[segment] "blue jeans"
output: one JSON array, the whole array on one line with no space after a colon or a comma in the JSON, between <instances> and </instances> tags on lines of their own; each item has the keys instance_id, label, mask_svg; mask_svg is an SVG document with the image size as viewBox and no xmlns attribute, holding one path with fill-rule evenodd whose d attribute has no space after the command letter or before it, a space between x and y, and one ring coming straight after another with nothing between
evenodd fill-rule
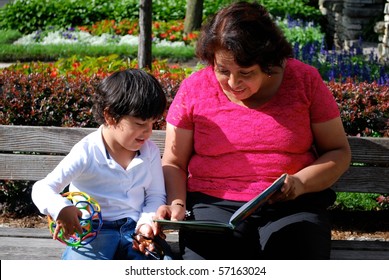
<instances>
[{"instance_id":1,"label":"blue jeans","mask_svg":"<svg viewBox=\"0 0 389 280\"><path fill-rule=\"evenodd\" d=\"M134 232L136 226L136 222L130 218L125 218L115 221L103 221L103 225L96 238L88 244L80 247L75 247L67 246L62 256L62 259L67 260L144 260L153 259L153 258L133 249L133 240L131 236ZM167 260L171 259L167 251L163 259Z\"/></svg>"}]
</instances>

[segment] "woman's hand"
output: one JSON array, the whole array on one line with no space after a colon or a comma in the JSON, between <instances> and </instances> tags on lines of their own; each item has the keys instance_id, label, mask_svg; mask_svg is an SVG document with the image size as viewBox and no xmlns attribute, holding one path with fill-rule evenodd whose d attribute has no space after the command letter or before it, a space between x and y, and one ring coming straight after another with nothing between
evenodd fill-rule
<instances>
[{"instance_id":1,"label":"woman's hand","mask_svg":"<svg viewBox=\"0 0 389 280\"><path fill-rule=\"evenodd\" d=\"M184 204L179 203L177 204L178 203L171 205L163 205L159 207L155 215L154 220L170 220L174 221L183 220L185 217L186 210ZM153 228L154 235L158 235L164 238L164 235L158 223L154 223Z\"/></svg>"},{"instance_id":2,"label":"woman's hand","mask_svg":"<svg viewBox=\"0 0 389 280\"><path fill-rule=\"evenodd\" d=\"M180 203L172 203L172 205L163 205L159 207L155 215L156 219L163 219L175 221L179 220L183 220L185 218L185 214L186 210L184 204Z\"/></svg>"},{"instance_id":3,"label":"woman's hand","mask_svg":"<svg viewBox=\"0 0 389 280\"><path fill-rule=\"evenodd\" d=\"M291 175L287 175L285 179L284 184L281 188L280 191L274 193L269 200L269 204L274 203L279 201L283 201L292 200L296 198L300 195L303 194L304 187L302 183L299 179L298 177Z\"/></svg>"}]
</instances>

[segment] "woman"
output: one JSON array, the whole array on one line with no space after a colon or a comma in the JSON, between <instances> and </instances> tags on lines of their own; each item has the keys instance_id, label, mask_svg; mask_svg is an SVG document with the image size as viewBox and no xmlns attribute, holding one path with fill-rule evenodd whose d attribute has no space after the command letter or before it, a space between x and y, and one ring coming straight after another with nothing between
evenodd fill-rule
<instances>
[{"instance_id":1,"label":"woman","mask_svg":"<svg viewBox=\"0 0 389 280\"><path fill-rule=\"evenodd\" d=\"M288 174L280 192L271 197L270 203L262 207L230 234L222 235L210 232L180 231L180 248L183 259L329 259L331 231L327 209L335 200L335 193L329 188L348 168L351 156L349 146L335 101L316 69L293 58L292 48L264 8L258 4L241 2L222 9L203 27L196 49L197 57L207 63L207 67L184 80L171 106L167 117L166 144L162 159L169 206L161 207L157 213L160 218L183 220L187 209L191 214L190 219L228 221L234 211L267 187L284 172Z\"/></svg>"}]
</instances>

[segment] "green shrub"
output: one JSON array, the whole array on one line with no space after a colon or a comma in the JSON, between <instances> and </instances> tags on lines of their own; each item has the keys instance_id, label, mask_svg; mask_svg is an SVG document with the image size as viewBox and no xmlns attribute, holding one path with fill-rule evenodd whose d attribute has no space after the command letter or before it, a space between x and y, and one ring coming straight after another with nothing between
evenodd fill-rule
<instances>
[{"instance_id":1,"label":"green shrub","mask_svg":"<svg viewBox=\"0 0 389 280\"><path fill-rule=\"evenodd\" d=\"M311 43L322 44L324 37L324 33L320 29L320 27L310 24L304 22L299 20L290 20L283 19L285 20L278 21L278 25L284 33L286 38L292 45L297 44L304 46Z\"/></svg>"},{"instance_id":2,"label":"green shrub","mask_svg":"<svg viewBox=\"0 0 389 280\"><path fill-rule=\"evenodd\" d=\"M332 207L332 209L349 210L359 210L366 211L381 210L386 209L388 204L384 204L380 205L377 201L377 198L380 197L380 194L368 193L356 193L338 192L337 195L337 199L335 203Z\"/></svg>"},{"instance_id":3,"label":"green shrub","mask_svg":"<svg viewBox=\"0 0 389 280\"><path fill-rule=\"evenodd\" d=\"M0 9L0 29L5 29L18 30L24 34L28 34L32 32L40 29L44 30L48 27L53 26L57 28L64 28L75 26L89 25L99 21L112 19L119 22L125 19L139 19L139 0L115 0L111 1L99 0L90 1L88 0L18 0L7 4ZM270 0L262 0L261 3L264 4L272 15L284 17L288 15L295 18L315 20L322 17L319 10L317 8L309 6L307 0L290 0L286 1ZM185 18L186 6L186 0L153 0L152 9L153 20L158 21L183 20ZM214 13L222 7L234 2L233 0L204 0L203 9L203 18L204 20Z\"/></svg>"},{"instance_id":4,"label":"green shrub","mask_svg":"<svg viewBox=\"0 0 389 280\"><path fill-rule=\"evenodd\" d=\"M265 6L268 10L273 16L278 17L284 18L289 17L296 19L315 21L317 24L323 20L323 16L317 6L311 6L309 3L313 1L305 0L285 0L281 1L277 0L259 0L258 2Z\"/></svg>"},{"instance_id":5,"label":"green shrub","mask_svg":"<svg viewBox=\"0 0 389 280\"><path fill-rule=\"evenodd\" d=\"M40 62L56 61L60 59L76 56L80 57L84 56L91 57L95 57L108 56L112 54L116 54L122 58L135 59L137 58L138 46L120 45L111 45L108 47L104 45L88 45L90 46L74 44L52 45L0 45L0 61L5 62L21 62L42 61ZM194 46L178 47L174 47L166 46L157 48L153 45L152 50L153 59L168 59L175 62L183 62L193 58L194 56Z\"/></svg>"},{"instance_id":6,"label":"green shrub","mask_svg":"<svg viewBox=\"0 0 389 280\"><path fill-rule=\"evenodd\" d=\"M18 0L6 5L0 11L1 20L0 23L0 28L18 30L23 33L27 34L40 29L45 29L50 26L61 27L66 27L74 25L80 25L89 24L105 18L110 18L113 12L115 5L114 1L97 0L93 1L83 0ZM135 1L130 1L134 3Z\"/></svg>"},{"instance_id":7,"label":"green shrub","mask_svg":"<svg viewBox=\"0 0 389 280\"><path fill-rule=\"evenodd\" d=\"M22 37L22 35L19 31L13 30L0 30L0 45L5 44L11 44L15 41L21 37Z\"/></svg>"},{"instance_id":8,"label":"green shrub","mask_svg":"<svg viewBox=\"0 0 389 280\"><path fill-rule=\"evenodd\" d=\"M39 212L31 200L31 194L32 186L33 182L27 181L0 181L0 214L12 214L17 217L21 217L31 215Z\"/></svg>"}]
</instances>

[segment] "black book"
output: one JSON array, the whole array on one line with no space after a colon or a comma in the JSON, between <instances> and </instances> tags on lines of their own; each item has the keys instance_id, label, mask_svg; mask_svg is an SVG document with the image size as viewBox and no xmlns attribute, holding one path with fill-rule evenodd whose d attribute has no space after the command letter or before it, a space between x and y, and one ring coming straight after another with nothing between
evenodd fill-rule
<instances>
[{"instance_id":1,"label":"black book","mask_svg":"<svg viewBox=\"0 0 389 280\"><path fill-rule=\"evenodd\" d=\"M238 225L248 217L267 201L274 193L280 190L284 183L287 174L283 174L276 180L267 188L255 197L240 207L230 218L229 223L225 223L221 222L208 220L204 221L198 220L185 220L181 221L161 220L154 220L160 224L163 229L175 229L186 228L191 230L212 231L219 231L234 230L236 227Z\"/></svg>"}]
</instances>

